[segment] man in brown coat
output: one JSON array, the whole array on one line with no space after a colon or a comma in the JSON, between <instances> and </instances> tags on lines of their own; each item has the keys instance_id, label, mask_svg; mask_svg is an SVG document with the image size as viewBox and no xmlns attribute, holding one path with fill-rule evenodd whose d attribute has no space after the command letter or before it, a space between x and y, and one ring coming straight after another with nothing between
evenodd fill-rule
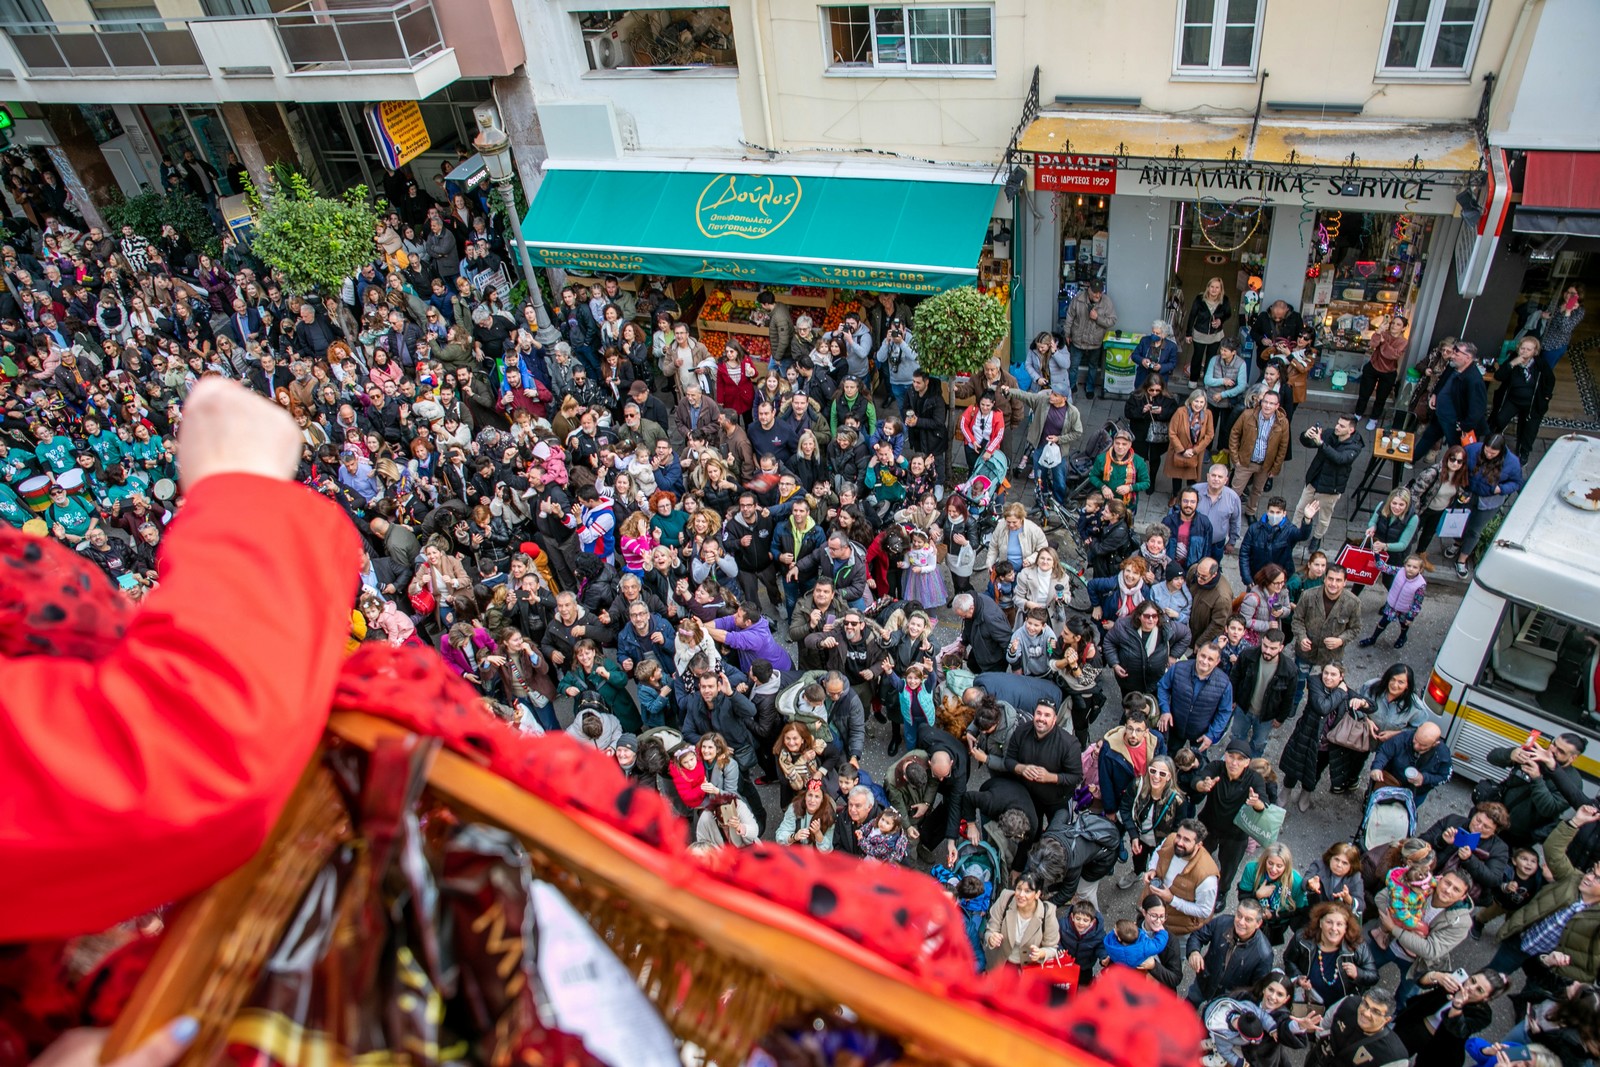
<instances>
[{"instance_id":1,"label":"man in brown coat","mask_svg":"<svg viewBox=\"0 0 1600 1067\"><path fill-rule=\"evenodd\" d=\"M1313 667L1317 669L1330 663L1343 663L1346 651L1360 637L1360 600L1348 590L1345 568L1336 564L1329 564L1320 593L1315 590L1306 592L1294 607L1292 621L1294 648L1303 679Z\"/></svg>"},{"instance_id":2,"label":"man in brown coat","mask_svg":"<svg viewBox=\"0 0 1600 1067\"><path fill-rule=\"evenodd\" d=\"M1243 499L1243 512L1247 522L1254 522L1259 497L1267 480L1276 476L1281 472L1287 453L1290 429L1288 418L1281 412L1279 395L1269 392L1262 394L1255 405L1246 409L1235 421L1228 441L1229 459L1235 466L1231 486Z\"/></svg>"},{"instance_id":3,"label":"man in brown coat","mask_svg":"<svg viewBox=\"0 0 1600 1067\"><path fill-rule=\"evenodd\" d=\"M1228 581L1222 574L1220 563L1207 556L1189 568L1186 577L1192 596L1189 623L1195 648L1209 643L1224 632L1227 621L1233 612L1232 605L1234 594Z\"/></svg>"}]
</instances>

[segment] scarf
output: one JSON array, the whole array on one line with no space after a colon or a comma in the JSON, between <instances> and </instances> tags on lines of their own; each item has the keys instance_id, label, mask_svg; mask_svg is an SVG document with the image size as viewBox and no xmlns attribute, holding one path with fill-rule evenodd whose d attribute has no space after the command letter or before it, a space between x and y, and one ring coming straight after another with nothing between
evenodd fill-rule
<instances>
[{"instance_id":1,"label":"scarf","mask_svg":"<svg viewBox=\"0 0 1600 1067\"><path fill-rule=\"evenodd\" d=\"M1135 483L1135 470L1134 455L1130 445L1129 454L1125 460L1119 463L1114 460L1113 454L1114 448L1108 448L1104 455L1104 459L1102 471L1102 480L1108 487L1112 485L1112 472L1114 467L1119 466L1123 467L1124 475L1120 492L1131 494L1132 488Z\"/></svg>"}]
</instances>

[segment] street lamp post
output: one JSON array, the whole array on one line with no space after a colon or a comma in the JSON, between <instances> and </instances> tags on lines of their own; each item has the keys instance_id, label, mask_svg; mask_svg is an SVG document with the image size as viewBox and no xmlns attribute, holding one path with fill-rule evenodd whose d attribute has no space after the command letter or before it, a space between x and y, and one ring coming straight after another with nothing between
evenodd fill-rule
<instances>
[{"instance_id":1,"label":"street lamp post","mask_svg":"<svg viewBox=\"0 0 1600 1067\"><path fill-rule=\"evenodd\" d=\"M512 185L513 165L509 137L495 125L482 126L473 143L483 161L490 181L500 195L509 219L530 301L535 310L538 327L535 339L542 345L550 345L562 339L560 331L552 325L538 285L516 210Z\"/></svg>"}]
</instances>

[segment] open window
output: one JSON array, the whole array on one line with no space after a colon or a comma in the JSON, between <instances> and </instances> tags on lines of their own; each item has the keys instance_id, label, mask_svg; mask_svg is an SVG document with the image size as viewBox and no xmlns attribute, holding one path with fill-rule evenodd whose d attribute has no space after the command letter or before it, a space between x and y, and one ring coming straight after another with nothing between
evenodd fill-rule
<instances>
[{"instance_id":1,"label":"open window","mask_svg":"<svg viewBox=\"0 0 1600 1067\"><path fill-rule=\"evenodd\" d=\"M585 12L578 16L589 70L650 70L667 71L700 68L738 69L731 18L727 7L707 7L691 9L644 9Z\"/></svg>"},{"instance_id":2,"label":"open window","mask_svg":"<svg viewBox=\"0 0 1600 1067\"><path fill-rule=\"evenodd\" d=\"M1600 636L1586 627L1536 607L1508 600L1479 675L1478 685L1518 703L1537 708L1554 717L1593 727L1596 723L1596 672L1600 665Z\"/></svg>"}]
</instances>

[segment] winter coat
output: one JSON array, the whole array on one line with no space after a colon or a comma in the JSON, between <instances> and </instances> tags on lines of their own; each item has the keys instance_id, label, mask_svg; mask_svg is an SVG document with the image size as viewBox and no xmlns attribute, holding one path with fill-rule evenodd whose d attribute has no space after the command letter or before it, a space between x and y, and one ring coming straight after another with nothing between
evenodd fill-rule
<instances>
[{"instance_id":1,"label":"winter coat","mask_svg":"<svg viewBox=\"0 0 1600 1067\"><path fill-rule=\"evenodd\" d=\"M615 660L607 658L602 660L597 660L595 666L604 668L610 677L602 678L597 671L583 671L573 660L556 685L561 692L574 687L581 691L592 690L599 692L609 708L627 732L637 732L644 727L636 705L627 687L628 679Z\"/></svg>"},{"instance_id":2,"label":"winter coat","mask_svg":"<svg viewBox=\"0 0 1600 1067\"><path fill-rule=\"evenodd\" d=\"M1198 584L1194 564L1190 565L1186 577L1193 595L1189 623L1196 647L1210 642L1223 633L1228 619L1232 613L1233 590L1226 578L1219 573L1216 581L1211 587L1203 587Z\"/></svg>"},{"instance_id":3,"label":"winter coat","mask_svg":"<svg viewBox=\"0 0 1600 1067\"><path fill-rule=\"evenodd\" d=\"M1196 686L1198 678L1193 661L1181 661L1161 678L1155 690L1162 714L1172 714L1173 722L1167 733L1169 747L1177 748L1207 736L1213 743L1220 740L1231 716L1234 701L1233 686L1227 674L1219 667Z\"/></svg>"},{"instance_id":4,"label":"winter coat","mask_svg":"<svg viewBox=\"0 0 1600 1067\"><path fill-rule=\"evenodd\" d=\"M1503 746L1489 751L1486 759L1490 766L1512 768L1502 782L1495 798L1506 807L1510 817L1510 827L1503 833L1509 844L1527 847L1544 840L1556 826L1560 817L1566 810L1586 803L1584 782L1576 768L1542 768L1539 778L1530 778L1512 763L1510 757L1515 750L1514 746Z\"/></svg>"},{"instance_id":5,"label":"winter coat","mask_svg":"<svg viewBox=\"0 0 1600 1067\"><path fill-rule=\"evenodd\" d=\"M1051 389L1043 388L1035 392L1014 390L1010 396L1022 398L1028 405L1031 415L1028 425L1028 442L1031 448L1037 449L1043 441L1045 421L1051 410L1049 399L1052 394ZM1083 424L1080 410L1069 401L1063 409L1066 413L1058 436L1058 443L1063 460L1073 452L1083 435Z\"/></svg>"},{"instance_id":6,"label":"winter coat","mask_svg":"<svg viewBox=\"0 0 1600 1067\"><path fill-rule=\"evenodd\" d=\"M1330 605L1326 593L1314 592L1302 597L1295 606L1292 619L1293 651L1301 659L1318 668L1330 663L1343 663L1346 654L1360 637L1360 599L1347 589ZM1343 644L1334 649L1327 648L1323 642L1328 637L1342 638ZM1300 642L1308 637L1313 644L1309 651L1302 651Z\"/></svg>"},{"instance_id":7,"label":"winter coat","mask_svg":"<svg viewBox=\"0 0 1600 1067\"><path fill-rule=\"evenodd\" d=\"M1233 915L1221 913L1188 935L1185 954L1200 953L1204 960L1204 969L1194 980L1204 999L1252 987L1272 969L1273 948L1263 930L1258 930L1248 939L1240 942L1233 928Z\"/></svg>"},{"instance_id":8,"label":"winter coat","mask_svg":"<svg viewBox=\"0 0 1600 1067\"><path fill-rule=\"evenodd\" d=\"M1261 708L1256 712L1261 720L1279 723L1286 721L1292 713L1296 671L1288 650L1284 648L1273 667L1275 672L1264 693ZM1236 706L1243 710L1243 703L1251 698L1262 666L1262 656L1259 644L1247 648L1240 654L1230 673Z\"/></svg>"},{"instance_id":9,"label":"winter coat","mask_svg":"<svg viewBox=\"0 0 1600 1067\"><path fill-rule=\"evenodd\" d=\"M1251 463L1260 428L1254 409L1246 409L1234 423L1229 435L1228 445L1229 461L1235 465ZM1258 467L1270 476L1275 476L1281 472L1288 451L1290 427L1289 420L1280 412L1270 429L1263 461Z\"/></svg>"},{"instance_id":10,"label":"winter coat","mask_svg":"<svg viewBox=\"0 0 1600 1067\"><path fill-rule=\"evenodd\" d=\"M1472 897L1476 902L1488 903L1495 889L1511 878L1510 847L1498 834L1482 839L1469 858L1460 860L1457 847L1442 840L1445 831L1450 828L1467 832L1469 815L1456 813L1444 816L1418 835L1434 847L1436 875L1455 869L1470 879Z\"/></svg>"},{"instance_id":11,"label":"winter coat","mask_svg":"<svg viewBox=\"0 0 1600 1067\"><path fill-rule=\"evenodd\" d=\"M1145 634L1140 633L1138 616L1130 614L1118 620L1104 638L1102 649L1107 666L1113 669L1120 666L1129 673L1127 677L1118 676L1119 686L1125 691L1137 690L1148 692L1167 674L1170 659L1179 659L1189 651L1191 637L1188 627L1174 620L1163 619L1158 622L1158 634L1153 651L1147 651Z\"/></svg>"},{"instance_id":12,"label":"winter coat","mask_svg":"<svg viewBox=\"0 0 1600 1067\"><path fill-rule=\"evenodd\" d=\"M1214 534L1209 520L1197 511L1190 520L1189 537L1186 547L1185 562L1191 565L1207 555L1210 546L1213 542ZM1175 504L1161 521L1168 531L1169 546L1175 548L1182 519ZM1173 473L1169 456L1169 473Z\"/></svg>"},{"instance_id":13,"label":"winter coat","mask_svg":"<svg viewBox=\"0 0 1600 1067\"><path fill-rule=\"evenodd\" d=\"M1281 756L1279 765L1284 777L1290 777L1307 786L1314 784L1318 776L1318 753L1326 747L1326 731L1345 713L1354 694L1346 687L1330 690L1323 683L1319 672L1313 672L1307 683L1307 698Z\"/></svg>"},{"instance_id":14,"label":"winter coat","mask_svg":"<svg viewBox=\"0 0 1600 1067\"><path fill-rule=\"evenodd\" d=\"M1470 898L1464 898L1434 916L1426 935L1401 927L1392 933L1396 944L1416 958L1414 974L1420 975L1430 970L1448 970L1453 950L1466 941L1472 920L1473 904ZM1374 915L1393 913L1389 900L1389 890L1386 885L1374 898ZM1501 930L1501 940L1508 940L1511 934L1521 932L1521 928L1514 930L1509 919ZM1595 971L1590 969L1585 980L1591 980ZM1574 965L1579 961L1574 954ZM1598 920L1593 926L1600 927ZM1600 920L1599 913L1593 917Z\"/></svg>"},{"instance_id":15,"label":"winter coat","mask_svg":"<svg viewBox=\"0 0 1600 1067\"><path fill-rule=\"evenodd\" d=\"M1057 911L1060 928L1060 950L1063 956L1072 958L1079 966L1080 984L1087 981L1093 974L1102 954L1102 945L1107 933L1101 917L1097 914L1089 930L1080 935L1071 921L1070 909L1060 907Z\"/></svg>"},{"instance_id":16,"label":"winter coat","mask_svg":"<svg viewBox=\"0 0 1600 1067\"><path fill-rule=\"evenodd\" d=\"M1216 436L1215 420L1209 408L1202 416L1199 435L1191 439L1190 430L1189 408L1185 406L1179 408L1169 422L1169 440L1166 458L1167 477L1189 481L1199 480L1209 465L1209 448ZM1182 453L1189 448L1194 448L1194 455L1186 458Z\"/></svg>"},{"instance_id":17,"label":"winter coat","mask_svg":"<svg viewBox=\"0 0 1600 1067\"><path fill-rule=\"evenodd\" d=\"M1147 334L1139 340L1131 357L1135 367L1135 391L1142 389L1146 380L1153 373L1159 374L1163 381L1170 378L1177 364L1179 353L1177 344L1169 338L1156 338L1154 334ZM1142 365L1146 360L1155 362L1159 365L1154 372Z\"/></svg>"},{"instance_id":18,"label":"winter coat","mask_svg":"<svg viewBox=\"0 0 1600 1067\"><path fill-rule=\"evenodd\" d=\"M1040 550L1049 546L1043 530L1030 519L1024 519L1022 527L1018 532L1019 544L1022 554L1024 567L1031 565ZM989 538L988 553L984 566L992 569L998 562L1008 559L1009 529L1004 518L998 521Z\"/></svg>"},{"instance_id":19,"label":"winter coat","mask_svg":"<svg viewBox=\"0 0 1600 1067\"><path fill-rule=\"evenodd\" d=\"M1103 344L1106 333L1115 328L1117 321L1116 308L1109 293L1102 293L1099 303L1091 302L1088 288L1084 287L1079 290L1069 305L1063 324L1063 331L1070 346L1085 350L1099 349ZM1092 308L1096 313L1095 319L1090 319L1089 313Z\"/></svg>"},{"instance_id":20,"label":"winter coat","mask_svg":"<svg viewBox=\"0 0 1600 1067\"><path fill-rule=\"evenodd\" d=\"M1449 780L1453 770L1453 758L1448 745L1442 741L1420 756L1413 750L1412 743L1417 728L1411 728L1396 734L1378 748L1371 767L1375 771L1385 771L1414 790L1418 809L1432 789ZM1419 785L1411 786L1406 776L1406 769L1415 767L1423 779Z\"/></svg>"},{"instance_id":21,"label":"winter coat","mask_svg":"<svg viewBox=\"0 0 1600 1067\"><path fill-rule=\"evenodd\" d=\"M1098 749L1098 775L1103 811L1120 816L1125 808L1131 809L1134 796L1138 791L1139 781L1124 740L1125 726L1117 726L1108 731L1100 741ZM1159 733L1152 731L1146 733L1146 761L1167 753L1165 740ZM1125 832L1130 828L1127 819L1122 817L1122 825Z\"/></svg>"},{"instance_id":22,"label":"winter coat","mask_svg":"<svg viewBox=\"0 0 1600 1067\"><path fill-rule=\"evenodd\" d=\"M1508 918L1501 932L1502 941L1522 935L1531 925L1578 900L1580 882L1586 872L1574 866L1566 851L1577 831L1570 822L1564 822L1551 833L1545 844L1546 861L1554 880ZM1588 908L1574 916L1564 928L1556 949L1571 957L1571 964L1553 970L1564 980L1590 982L1600 970L1600 908Z\"/></svg>"},{"instance_id":23,"label":"winter coat","mask_svg":"<svg viewBox=\"0 0 1600 1067\"><path fill-rule=\"evenodd\" d=\"M1353 466L1366 449L1366 441L1358 430L1347 439L1339 442L1332 429L1324 429L1321 445L1314 444L1302 435L1302 443L1316 451L1307 469L1306 482L1318 493L1335 495L1343 493L1348 484Z\"/></svg>"},{"instance_id":24,"label":"winter coat","mask_svg":"<svg viewBox=\"0 0 1600 1067\"><path fill-rule=\"evenodd\" d=\"M866 595L867 568L866 563L866 549L852 540L850 544L851 556L843 562L837 561L829 555L827 542L823 541L807 555L796 558L800 579L803 584L821 575L827 575L834 581L836 588L836 599L845 607L864 599Z\"/></svg>"},{"instance_id":25,"label":"winter coat","mask_svg":"<svg viewBox=\"0 0 1600 1067\"><path fill-rule=\"evenodd\" d=\"M1353 948L1341 948L1341 956L1347 954L1357 970L1356 978L1348 977L1341 966L1338 970L1338 980L1341 994L1345 996L1361 992L1378 983L1379 975L1367 941L1364 939ZM1319 948L1313 940L1302 935L1291 939L1283 954L1283 969L1290 980L1308 976Z\"/></svg>"},{"instance_id":26,"label":"winter coat","mask_svg":"<svg viewBox=\"0 0 1600 1067\"><path fill-rule=\"evenodd\" d=\"M1241 577L1248 582L1268 563L1276 563L1288 573L1293 571L1293 553L1295 544L1311 535L1312 522L1308 519L1297 528L1288 517L1275 525L1269 524L1264 511L1262 517L1250 525L1240 543L1239 560Z\"/></svg>"}]
</instances>

